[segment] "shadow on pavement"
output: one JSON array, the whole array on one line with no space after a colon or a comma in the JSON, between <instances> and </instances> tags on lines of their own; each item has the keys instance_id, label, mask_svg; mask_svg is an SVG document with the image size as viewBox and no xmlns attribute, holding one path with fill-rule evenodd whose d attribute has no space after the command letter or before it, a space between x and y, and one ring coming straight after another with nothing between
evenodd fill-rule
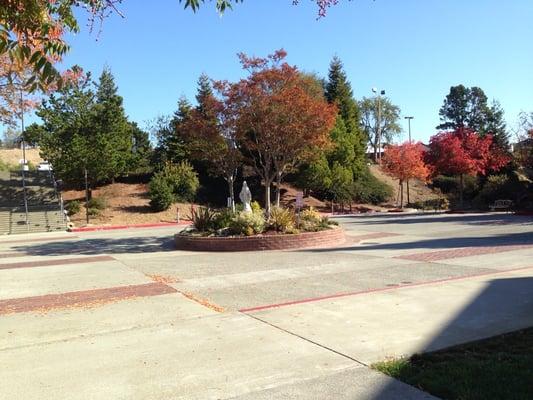
<instances>
[{"instance_id":1,"label":"shadow on pavement","mask_svg":"<svg viewBox=\"0 0 533 400\"><path fill-rule=\"evenodd\" d=\"M469 247L496 247L522 245L533 245L533 232L526 232L524 233L517 233L478 237L433 238L415 241L405 242L390 243L344 246L333 248L314 249L302 250L300 251L317 252L352 251L363 250L385 250L426 249L447 249Z\"/></svg>"},{"instance_id":2,"label":"shadow on pavement","mask_svg":"<svg viewBox=\"0 0 533 400\"><path fill-rule=\"evenodd\" d=\"M528 328L533 326L533 277L517 277L515 278L497 279L491 280L483 290L459 312L453 316L439 332L418 349L417 354L432 352L458 345ZM497 392L491 392L491 399L505 399L508 392L505 388L507 383L514 381L512 387L519 388L525 392L521 394L527 397L526 393L532 388L530 378L518 378L510 370L498 377L500 389L493 385L489 388L469 387L477 382L468 381L466 376L464 382L449 382L451 386L462 386L463 392L474 393L486 393L492 390ZM388 400L395 397L390 397L391 388L386 386L375 392L371 400ZM490 372L479 371L475 379L485 383L493 381ZM402 367L406 371L396 371L400 377L410 375L407 364ZM505 354L505 349L495 348L493 352ZM517 385L516 379L525 380ZM517 394L517 398L526 398ZM462 398L479 398L467 396ZM478 376L486 373L488 376Z\"/></svg>"},{"instance_id":3,"label":"shadow on pavement","mask_svg":"<svg viewBox=\"0 0 533 400\"><path fill-rule=\"evenodd\" d=\"M334 216L334 219L339 220L343 223L353 225L368 225L405 224L445 223L458 223L466 225L515 225L533 224L533 218L526 216L520 216L509 214L482 214L470 215L460 214L454 215L438 213L424 213L426 214L382 215L364 215L355 217L351 216ZM341 221L344 219L350 219L350 221Z\"/></svg>"},{"instance_id":4,"label":"shadow on pavement","mask_svg":"<svg viewBox=\"0 0 533 400\"><path fill-rule=\"evenodd\" d=\"M83 238L78 241L58 241L45 243L24 245L13 247L14 250L33 256L81 255L111 254L128 253L147 253L167 251L175 251L175 249L172 237L150 236L144 237L122 238L115 239L111 238Z\"/></svg>"}]
</instances>

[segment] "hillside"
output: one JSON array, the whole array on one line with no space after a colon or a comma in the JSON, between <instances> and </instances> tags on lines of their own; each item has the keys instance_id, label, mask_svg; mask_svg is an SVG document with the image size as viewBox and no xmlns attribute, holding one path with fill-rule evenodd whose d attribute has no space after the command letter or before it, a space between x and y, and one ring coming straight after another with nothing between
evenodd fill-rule
<instances>
[{"instance_id":1,"label":"hillside","mask_svg":"<svg viewBox=\"0 0 533 400\"><path fill-rule=\"evenodd\" d=\"M12 149L0 148L0 164L7 164L11 166L18 166L20 161L23 157L22 150L18 148ZM39 154L39 149L26 149L26 159L30 162L35 165L43 161Z\"/></svg>"},{"instance_id":2,"label":"hillside","mask_svg":"<svg viewBox=\"0 0 533 400\"><path fill-rule=\"evenodd\" d=\"M410 188L410 202L416 202L439 198L441 195L437 192L429 188L424 182L417 180L413 180L409 182ZM391 186L393 190L393 197L389 200L390 205L396 205L396 202L399 197L399 189L398 180L394 179L382 171L381 167L377 165L370 165L370 171L375 177ZM404 187L404 204L407 204L407 194L405 184Z\"/></svg>"}]
</instances>

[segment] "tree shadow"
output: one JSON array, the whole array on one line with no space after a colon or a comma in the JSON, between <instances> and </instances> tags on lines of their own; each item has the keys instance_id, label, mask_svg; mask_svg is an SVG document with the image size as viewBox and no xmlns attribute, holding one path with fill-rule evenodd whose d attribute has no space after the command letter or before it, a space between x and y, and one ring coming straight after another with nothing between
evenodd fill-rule
<instances>
[{"instance_id":1,"label":"tree shadow","mask_svg":"<svg viewBox=\"0 0 533 400\"><path fill-rule=\"evenodd\" d=\"M470 360L465 374L463 382L456 382L452 373L448 376L441 375L432 382L424 382L434 388L432 394L446 398L491 398L495 399L522 398L531 389L531 380L523 373L519 378L513 369L499 369L498 384L493 381L493 372L475 368L473 359L482 360L482 355L463 346L456 348L455 346L525 329L533 326L533 277L516 277L514 278L496 279L489 281L482 291L456 314L451 316L449 320L441 330L426 341L416 346L416 354L411 354L407 362L400 364L394 373L397 378L409 382L423 390L429 388L413 379L413 371L410 363L417 364L420 357L427 358L432 355L448 362L454 362L467 351L471 354L464 357ZM501 344L487 350L496 358L505 359L506 346L503 340ZM386 394L397 384L393 382L377 390L372 399L378 400L386 398ZM450 354L440 356L442 349L453 347ZM511 387L521 392L510 395L513 389L509 389L507 383L512 383ZM424 364L424 370L432 367L428 364ZM442 371L436 364L435 371ZM425 356L418 356L425 353L430 353Z\"/></svg>"},{"instance_id":2,"label":"tree shadow","mask_svg":"<svg viewBox=\"0 0 533 400\"><path fill-rule=\"evenodd\" d=\"M367 250L394 250L417 249L445 249L471 247L501 247L510 246L533 245L533 232L523 232L525 233L502 234L489 236L467 237L439 238L432 238L421 240L405 242L370 244L362 245L358 244L331 248L306 249L300 251L317 252L348 251Z\"/></svg>"},{"instance_id":3,"label":"tree shadow","mask_svg":"<svg viewBox=\"0 0 533 400\"><path fill-rule=\"evenodd\" d=\"M176 251L172 237L150 236L144 237L122 238L84 238L78 241L58 241L27 245L14 246L13 250L32 256L50 256L79 255L115 254L134 253L146 253Z\"/></svg>"},{"instance_id":4,"label":"tree shadow","mask_svg":"<svg viewBox=\"0 0 533 400\"><path fill-rule=\"evenodd\" d=\"M454 215L439 213L426 213L424 214L418 214L414 216L409 214L401 215L367 215L354 217L346 216L334 216L334 218L340 220L343 224L356 225L386 225L391 223L400 225L434 223L457 223L467 225L516 225L533 224L533 218L526 216L521 216L510 214L486 214L466 215L462 214L458 215ZM350 219L344 222L343 219Z\"/></svg>"}]
</instances>

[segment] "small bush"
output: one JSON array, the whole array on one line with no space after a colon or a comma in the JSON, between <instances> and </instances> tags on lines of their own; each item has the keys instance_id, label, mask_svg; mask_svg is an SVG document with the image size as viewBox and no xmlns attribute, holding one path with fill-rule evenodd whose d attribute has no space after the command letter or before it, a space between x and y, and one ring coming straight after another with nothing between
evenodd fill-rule
<instances>
[{"instance_id":1,"label":"small bush","mask_svg":"<svg viewBox=\"0 0 533 400\"><path fill-rule=\"evenodd\" d=\"M374 177L369 171L361 175L353 184L353 196L355 200L361 203L379 204L388 201L391 197L393 192L391 187L387 184Z\"/></svg>"},{"instance_id":2,"label":"small bush","mask_svg":"<svg viewBox=\"0 0 533 400\"><path fill-rule=\"evenodd\" d=\"M300 213L299 228L304 231L316 231L320 230L320 225L322 221L322 217L319 212L312 208L304 210Z\"/></svg>"},{"instance_id":3,"label":"small bush","mask_svg":"<svg viewBox=\"0 0 533 400\"><path fill-rule=\"evenodd\" d=\"M87 213L89 216L94 217L101 215L101 212L102 210L95 208L88 208Z\"/></svg>"},{"instance_id":4,"label":"small bush","mask_svg":"<svg viewBox=\"0 0 533 400\"><path fill-rule=\"evenodd\" d=\"M234 217L236 213L234 213L231 209L227 208L226 208L221 211L217 213L214 219L214 228L215 230L219 230L227 228L230 226L231 222Z\"/></svg>"},{"instance_id":5,"label":"small bush","mask_svg":"<svg viewBox=\"0 0 533 400\"><path fill-rule=\"evenodd\" d=\"M261 212L262 210L261 206L260 205L257 201L252 201L250 205L251 205L252 212Z\"/></svg>"},{"instance_id":6,"label":"small bush","mask_svg":"<svg viewBox=\"0 0 533 400\"><path fill-rule=\"evenodd\" d=\"M244 234L245 235L249 236L254 234L258 234L263 232L265 228L265 219L262 213L246 212L238 212L232 219L229 227L232 233L240 235Z\"/></svg>"},{"instance_id":7,"label":"small bush","mask_svg":"<svg viewBox=\"0 0 533 400\"><path fill-rule=\"evenodd\" d=\"M198 176L192 167L188 162L182 162L175 165L171 164L167 165L162 172L165 175L175 197L176 201L193 201L199 186Z\"/></svg>"},{"instance_id":8,"label":"small bush","mask_svg":"<svg viewBox=\"0 0 533 400\"><path fill-rule=\"evenodd\" d=\"M424 210L445 210L449 208L449 202L447 198L441 197L442 198L431 199L409 203L407 206L408 207Z\"/></svg>"},{"instance_id":9,"label":"small bush","mask_svg":"<svg viewBox=\"0 0 533 400\"><path fill-rule=\"evenodd\" d=\"M164 176L156 174L152 179L149 184L149 188L150 206L154 211L162 211L166 210L170 207L174 200L174 195L171 187Z\"/></svg>"},{"instance_id":10,"label":"small bush","mask_svg":"<svg viewBox=\"0 0 533 400\"><path fill-rule=\"evenodd\" d=\"M88 203L88 207L89 209L93 209L101 211L105 210L106 206L106 199L103 197L93 197Z\"/></svg>"},{"instance_id":11,"label":"small bush","mask_svg":"<svg viewBox=\"0 0 533 400\"><path fill-rule=\"evenodd\" d=\"M168 164L160 171L155 174L150 181L149 188L150 204L153 210L158 211L163 211L168 209L173 202L178 201L193 201L199 187L199 182L197 174L189 163L182 162L176 165Z\"/></svg>"},{"instance_id":12,"label":"small bush","mask_svg":"<svg viewBox=\"0 0 533 400\"><path fill-rule=\"evenodd\" d=\"M295 229L295 217L294 213L290 210L279 207L272 207L270 211L270 215L268 221L268 227L278 232L282 232L284 233L292 231Z\"/></svg>"},{"instance_id":13,"label":"small bush","mask_svg":"<svg viewBox=\"0 0 533 400\"><path fill-rule=\"evenodd\" d=\"M77 200L71 200L73 201L69 201L65 206L65 210L66 209L69 216L79 213L81 209L81 202Z\"/></svg>"},{"instance_id":14,"label":"small bush","mask_svg":"<svg viewBox=\"0 0 533 400\"><path fill-rule=\"evenodd\" d=\"M195 229L200 232L209 232L215 229L215 224L217 213L213 210L207 207L200 207L196 208L191 208L191 215L192 223Z\"/></svg>"}]
</instances>

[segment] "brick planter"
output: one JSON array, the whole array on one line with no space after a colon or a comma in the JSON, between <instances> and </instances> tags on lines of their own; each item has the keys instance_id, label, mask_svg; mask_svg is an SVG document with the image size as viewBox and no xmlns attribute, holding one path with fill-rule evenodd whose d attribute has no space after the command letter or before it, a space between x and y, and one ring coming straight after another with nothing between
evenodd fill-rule
<instances>
[{"instance_id":1,"label":"brick planter","mask_svg":"<svg viewBox=\"0 0 533 400\"><path fill-rule=\"evenodd\" d=\"M339 228L335 228L317 232L306 232L298 234L260 235L245 237L200 237L175 235L175 242L176 248L180 250L224 252L239 251L285 250L308 248L327 248L339 246L345 242L346 238L343 230Z\"/></svg>"}]
</instances>

